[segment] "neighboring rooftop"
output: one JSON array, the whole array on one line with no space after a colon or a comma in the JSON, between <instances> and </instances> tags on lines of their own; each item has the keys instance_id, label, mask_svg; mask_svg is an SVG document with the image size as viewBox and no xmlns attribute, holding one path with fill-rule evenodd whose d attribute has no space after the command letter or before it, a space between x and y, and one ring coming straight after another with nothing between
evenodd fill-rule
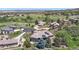
<instances>
[{"instance_id":1,"label":"neighboring rooftop","mask_svg":"<svg viewBox=\"0 0 79 59\"><path fill-rule=\"evenodd\" d=\"M18 42L18 40L13 39L10 39L6 40L0 40L0 45L6 45L17 44Z\"/></svg>"},{"instance_id":2,"label":"neighboring rooftop","mask_svg":"<svg viewBox=\"0 0 79 59\"><path fill-rule=\"evenodd\" d=\"M1 30L6 31L13 31L13 29L9 27L2 27Z\"/></svg>"},{"instance_id":3,"label":"neighboring rooftop","mask_svg":"<svg viewBox=\"0 0 79 59\"><path fill-rule=\"evenodd\" d=\"M55 22L54 22L50 24L55 26L57 26L55 25L59 26L59 23Z\"/></svg>"},{"instance_id":4,"label":"neighboring rooftop","mask_svg":"<svg viewBox=\"0 0 79 59\"><path fill-rule=\"evenodd\" d=\"M44 31L35 31L31 36L31 38L43 38L43 36L47 38L48 37L52 36L54 35L50 32L46 30L42 30Z\"/></svg>"},{"instance_id":5,"label":"neighboring rooftop","mask_svg":"<svg viewBox=\"0 0 79 59\"><path fill-rule=\"evenodd\" d=\"M46 23L45 22L41 21L38 21L38 25L42 26Z\"/></svg>"},{"instance_id":6,"label":"neighboring rooftop","mask_svg":"<svg viewBox=\"0 0 79 59\"><path fill-rule=\"evenodd\" d=\"M22 31L27 32L32 32L36 30L32 28L24 28L24 30Z\"/></svg>"}]
</instances>

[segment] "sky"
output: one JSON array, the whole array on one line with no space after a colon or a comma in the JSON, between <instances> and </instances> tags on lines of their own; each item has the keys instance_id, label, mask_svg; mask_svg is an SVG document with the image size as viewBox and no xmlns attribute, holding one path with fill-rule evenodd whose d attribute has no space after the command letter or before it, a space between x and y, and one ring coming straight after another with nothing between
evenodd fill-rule
<instances>
[{"instance_id":1,"label":"sky","mask_svg":"<svg viewBox=\"0 0 79 59\"><path fill-rule=\"evenodd\" d=\"M0 8L74 8L75 6L75 8L79 7L79 1L78 3L79 0L0 0Z\"/></svg>"}]
</instances>

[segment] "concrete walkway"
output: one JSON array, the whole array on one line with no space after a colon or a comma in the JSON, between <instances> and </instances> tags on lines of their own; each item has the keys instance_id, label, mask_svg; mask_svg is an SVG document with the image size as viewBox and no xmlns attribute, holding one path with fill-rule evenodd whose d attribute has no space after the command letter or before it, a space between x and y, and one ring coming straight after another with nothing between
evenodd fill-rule
<instances>
[{"instance_id":1,"label":"concrete walkway","mask_svg":"<svg viewBox=\"0 0 79 59\"><path fill-rule=\"evenodd\" d=\"M22 33L18 36L12 39L19 39L26 33L24 32Z\"/></svg>"}]
</instances>

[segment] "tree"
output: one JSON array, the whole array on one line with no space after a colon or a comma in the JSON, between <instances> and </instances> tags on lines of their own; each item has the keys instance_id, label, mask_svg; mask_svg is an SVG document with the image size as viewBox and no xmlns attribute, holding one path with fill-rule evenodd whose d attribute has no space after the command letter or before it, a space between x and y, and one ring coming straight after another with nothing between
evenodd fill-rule
<instances>
[{"instance_id":1,"label":"tree","mask_svg":"<svg viewBox=\"0 0 79 59\"><path fill-rule=\"evenodd\" d=\"M66 42L68 47L70 48L74 48L75 46L74 41L73 43L72 37L67 31L63 30L60 30L62 31L59 31L56 33L56 37L60 38L64 38L65 42Z\"/></svg>"},{"instance_id":2,"label":"tree","mask_svg":"<svg viewBox=\"0 0 79 59\"><path fill-rule=\"evenodd\" d=\"M31 17L29 16L27 16L27 19L31 19Z\"/></svg>"},{"instance_id":3,"label":"tree","mask_svg":"<svg viewBox=\"0 0 79 59\"><path fill-rule=\"evenodd\" d=\"M44 21L48 24L50 21L49 15L46 15L45 20Z\"/></svg>"},{"instance_id":4,"label":"tree","mask_svg":"<svg viewBox=\"0 0 79 59\"><path fill-rule=\"evenodd\" d=\"M47 48L51 48L51 44L52 46L51 41L49 38L46 40L46 46Z\"/></svg>"},{"instance_id":5,"label":"tree","mask_svg":"<svg viewBox=\"0 0 79 59\"><path fill-rule=\"evenodd\" d=\"M30 43L26 38L26 41L24 41L24 47L28 48L32 46L31 45Z\"/></svg>"},{"instance_id":6,"label":"tree","mask_svg":"<svg viewBox=\"0 0 79 59\"><path fill-rule=\"evenodd\" d=\"M54 46L59 47L60 47L61 43L60 45L60 39L56 38L55 38L54 42Z\"/></svg>"},{"instance_id":7,"label":"tree","mask_svg":"<svg viewBox=\"0 0 79 59\"><path fill-rule=\"evenodd\" d=\"M57 21L57 23L60 23L61 22L59 18Z\"/></svg>"},{"instance_id":8,"label":"tree","mask_svg":"<svg viewBox=\"0 0 79 59\"><path fill-rule=\"evenodd\" d=\"M42 39L40 39L36 47L40 49L44 49L46 44L46 42Z\"/></svg>"},{"instance_id":9,"label":"tree","mask_svg":"<svg viewBox=\"0 0 79 59\"><path fill-rule=\"evenodd\" d=\"M38 20L36 20L35 22L36 26L38 24Z\"/></svg>"},{"instance_id":10,"label":"tree","mask_svg":"<svg viewBox=\"0 0 79 59\"><path fill-rule=\"evenodd\" d=\"M32 22L31 19L32 21L32 17L31 16L27 16L27 22Z\"/></svg>"}]
</instances>

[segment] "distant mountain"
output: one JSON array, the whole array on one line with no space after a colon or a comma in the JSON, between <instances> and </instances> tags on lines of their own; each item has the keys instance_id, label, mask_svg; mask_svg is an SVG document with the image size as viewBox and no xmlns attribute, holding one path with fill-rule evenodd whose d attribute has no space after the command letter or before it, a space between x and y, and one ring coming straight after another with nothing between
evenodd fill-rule
<instances>
[{"instance_id":1,"label":"distant mountain","mask_svg":"<svg viewBox=\"0 0 79 59\"><path fill-rule=\"evenodd\" d=\"M38 12L51 11L60 11L69 10L73 10L70 8L0 8L0 12Z\"/></svg>"},{"instance_id":2,"label":"distant mountain","mask_svg":"<svg viewBox=\"0 0 79 59\"><path fill-rule=\"evenodd\" d=\"M64 10L68 8L0 8L0 11L23 11L21 10L25 11L29 10L29 11L33 10L31 11L37 11L37 10L41 11L50 10Z\"/></svg>"},{"instance_id":3,"label":"distant mountain","mask_svg":"<svg viewBox=\"0 0 79 59\"><path fill-rule=\"evenodd\" d=\"M79 8L70 8L72 9L68 9L66 10L71 10L78 11L79 9Z\"/></svg>"},{"instance_id":4,"label":"distant mountain","mask_svg":"<svg viewBox=\"0 0 79 59\"><path fill-rule=\"evenodd\" d=\"M76 9L72 9L75 10L79 10L79 8L74 8Z\"/></svg>"}]
</instances>

